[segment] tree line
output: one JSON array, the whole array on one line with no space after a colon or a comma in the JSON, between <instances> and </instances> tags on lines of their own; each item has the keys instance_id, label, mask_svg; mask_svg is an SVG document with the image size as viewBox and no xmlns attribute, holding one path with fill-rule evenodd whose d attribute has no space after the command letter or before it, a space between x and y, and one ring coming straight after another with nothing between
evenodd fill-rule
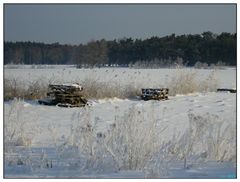
<instances>
[{"instance_id":1,"label":"tree line","mask_svg":"<svg viewBox=\"0 0 240 182\"><path fill-rule=\"evenodd\" d=\"M81 67L83 66L94 67L110 65L131 66L142 65L146 66L153 65L157 65L161 67L166 67L171 65L178 64L189 66L193 66L200 63L204 63L206 65L217 64L221 63L225 65L236 66L237 59L236 56L236 49L237 45L236 38L236 33L233 34L224 32L220 34L215 34L211 32L204 32L201 34L176 35L174 34L162 37L153 36L153 37L146 39L139 39L125 38L107 41L103 39L89 42L85 44L75 45L62 45L58 43L50 44L31 42L4 42L4 64L75 64Z\"/></svg>"}]
</instances>

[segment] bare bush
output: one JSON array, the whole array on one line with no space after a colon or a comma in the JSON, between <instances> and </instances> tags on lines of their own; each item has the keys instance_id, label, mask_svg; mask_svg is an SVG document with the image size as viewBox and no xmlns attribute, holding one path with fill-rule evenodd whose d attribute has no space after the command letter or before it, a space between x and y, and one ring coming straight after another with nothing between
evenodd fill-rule
<instances>
[{"instance_id":1,"label":"bare bush","mask_svg":"<svg viewBox=\"0 0 240 182\"><path fill-rule=\"evenodd\" d=\"M219 82L216 76L216 71L212 71L207 77L206 79L199 82L198 87L199 92L216 92L219 85Z\"/></svg>"},{"instance_id":2,"label":"bare bush","mask_svg":"<svg viewBox=\"0 0 240 182\"><path fill-rule=\"evenodd\" d=\"M141 87L133 82L126 82L126 84L122 85L117 81L102 82L98 79L96 75L93 74L86 77L82 83L84 90L84 96L88 98L102 99L105 98L115 98L113 97L122 98L126 98L135 97L135 96L140 94ZM116 78L119 75L115 75Z\"/></svg>"},{"instance_id":3,"label":"bare bush","mask_svg":"<svg viewBox=\"0 0 240 182\"><path fill-rule=\"evenodd\" d=\"M122 117L116 115L114 123L110 124L107 131L99 131L97 124L100 122L99 118L92 118L91 113L91 109L88 107L84 108L81 112L73 114L70 132L70 136L61 141L62 139L55 137L54 126L51 130L56 145L55 145L59 154L59 160L63 160L69 158L75 158L78 163L76 165L81 168L82 172L86 171L107 172L115 172L119 170L138 170L147 171L150 175L149 169L153 167L151 161L156 162L156 158L153 157L159 153L160 143L159 137L161 132L167 128L160 128L154 116L154 106L152 105L151 113L145 118L146 112L141 108L134 106ZM63 155L71 148L76 148L78 153L75 151L74 155L69 156ZM161 165L155 170L158 170L158 176L165 166ZM116 107L116 113L118 112Z\"/></svg>"},{"instance_id":4,"label":"bare bush","mask_svg":"<svg viewBox=\"0 0 240 182\"><path fill-rule=\"evenodd\" d=\"M179 72L171 78L169 82L167 83L169 90L169 95L184 94L182 95L192 93L197 91L197 88L196 75L198 73L194 72L186 72L182 70L179 70Z\"/></svg>"},{"instance_id":5,"label":"bare bush","mask_svg":"<svg viewBox=\"0 0 240 182\"><path fill-rule=\"evenodd\" d=\"M70 129L70 135L67 137L58 137L56 131L57 133L56 127L52 126L49 128L53 138L58 155L57 154L57 159L60 163L64 161L73 167L77 167L80 168L81 173L92 171L94 171L97 173L104 171L105 172L116 172L117 170L116 163L112 157L106 149L105 150L104 144L105 134L97 130L97 124L100 120L97 118L91 118L91 109L86 106L83 110L78 113L74 113L72 117ZM70 159L74 159L74 164Z\"/></svg>"},{"instance_id":6,"label":"bare bush","mask_svg":"<svg viewBox=\"0 0 240 182\"><path fill-rule=\"evenodd\" d=\"M14 147L19 146L30 147L32 143L32 141L35 135L39 130L37 126L32 124L23 114L24 110L23 102L19 100L15 99L16 100L12 101L10 110L5 114L4 121L4 134L5 152L10 152Z\"/></svg>"},{"instance_id":7,"label":"bare bush","mask_svg":"<svg viewBox=\"0 0 240 182\"><path fill-rule=\"evenodd\" d=\"M145 113L143 109L139 109L134 105L129 111L129 112L125 114L123 118L118 118L115 123L115 126L111 128L110 132L106 139L106 147L118 162L120 169L129 170L143 170L150 158L158 149L160 144L158 138L161 131L157 125L157 121L154 117L154 106L152 106L152 110L147 120L144 115Z\"/></svg>"},{"instance_id":8,"label":"bare bush","mask_svg":"<svg viewBox=\"0 0 240 182\"><path fill-rule=\"evenodd\" d=\"M193 71L189 72L185 72L184 70L179 70L177 74L175 75L166 83L168 88L169 88L169 95L174 96L178 94L186 95L187 94L198 92L212 92L217 90L218 84L218 80L216 77L215 71L213 71L209 74L205 80L199 80L197 76L197 72Z\"/></svg>"},{"instance_id":9,"label":"bare bush","mask_svg":"<svg viewBox=\"0 0 240 182\"><path fill-rule=\"evenodd\" d=\"M46 96L46 95L48 88L48 83L46 82L42 79L38 79L38 80L33 81L28 84L29 85L26 91L26 94L24 96L25 99L38 99L42 97Z\"/></svg>"},{"instance_id":10,"label":"bare bush","mask_svg":"<svg viewBox=\"0 0 240 182\"><path fill-rule=\"evenodd\" d=\"M213 115L208 113L204 116L197 116L193 114L189 114L190 131L190 135L194 137L192 137L194 139L192 143L195 143L195 146L192 147L192 150L197 153L202 150L202 152L205 152L205 156L208 160L221 161L230 161L235 160L236 155L235 151L236 147L236 133L234 128L236 128L231 124L227 123L216 115ZM200 146L201 150L198 150Z\"/></svg>"},{"instance_id":11,"label":"bare bush","mask_svg":"<svg viewBox=\"0 0 240 182\"><path fill-rule=\"evenodd\" d=\"M207 69L208 68L208 64L207 63L203 63L199 61L197 61L194 66L194 68L199 69Z\"/></svg>"},{"instance_id":12,"label":"bare bush","mask_svg":"<svg viewBox=\"0 0 240 182\"><path fill-rule=\"evenodd\" d=\"M188 168L192 165L200 162L213 161L236 161L236 137L233 125L224 123L217 115L213 115L208 113L204 116L191 114L188 115L189 119L189 126L184 134L176 140L171 140L169 144L171 153L173 153L178 160L183 160L183 164L184 168Z\"/></svg>"},{"instance_id":13,"label":"bare bush","mask_svg":"<svg viewBox=\"0 0 240 182\"><path fill-rule=\"evenodd\" d=\"M170 157L165 159L165 150L161 146L160 138L162 133L166 128L163 129L155 117L155 108L153 103L150 112L147 114L143 108L135 105L127 112L122 117L117 115L115 117L114 123L111 124L106 132L101 133L97 133L96 125L89 122L89 115L87 114L88 119L83 122L86 124L81 123L81 132L77 132L79 137L74 137L78 142L81 141L79 147L87 150L91 157L89 163L95 166L101 161L101 164L107 163L103 161L105 155L105 160L108 159L107 165L116 166L110 168L117 170L138 170L146 172L146 177L158 177L166 175L167 168L167 164L170 160ZM118 113L118 109L117 106L115 112ZM79 135L84 135L81 138ZM82 138L82 140L78 139ZM72 143L76 143L76 141Z\"/></svg>"},{"instance_id":14,"label":"bare bush","mask_svg":"<svg viewBox=\"0 0 240 182\"><path fill-rule=\"evenodd\" d=\"M31 81L28 83L26 83L16 78L11 78L9 79L5 79L4 82L4 99L6 100L10 100L15 98L28 99L37 99L45 96L47 92L48 84L48 82L41 78Z\"/></svg>"},{"instance_id":15,"label":"bare bush","mask_svg":"<svg viewBox=\"0 0 240 182\"><path fill-rule=\"evenodd\" d=\"M23 85L24 85L19 79L15 78L10 78L12 79L5 79L4 82L4 98L5 100L9 100L15 98L23 98L25 94L26 89L25 89Z\"/></svg>"}]
</instances>

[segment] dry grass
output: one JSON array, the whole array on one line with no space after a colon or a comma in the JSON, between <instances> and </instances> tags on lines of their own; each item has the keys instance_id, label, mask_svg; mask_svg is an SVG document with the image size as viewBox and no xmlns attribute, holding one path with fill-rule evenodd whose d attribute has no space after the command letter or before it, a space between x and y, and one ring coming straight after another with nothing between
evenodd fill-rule
<instances>
[{"instance_id":1,"label":"dry grass","mask_svg":"<svg viewBox=\"0 0 240 182\"><path fill-rule=\"evenodd\" d=\"M184 95L197 92L201 93L210 92L214 92L217 90L218 86L218 80L216 77L215 71L213 71L209 74L205 80L200 80L199 81L198 76L196 71L186 72L183 70L179 70L177 74L171 77L170 81L169 81L166 83L168 88L169 88L169 95L174 96L178 94Z\"/></svg>"},{"instance_id":2,"label":"dry grass","mask_svg":"<svg viewBox=\"0 0 240 182\"><path fill-rule=\"evenodd\" d=\"M160 143L158 139L162 130L162 129L157 126L158 123L154 117L155 113L154 105L152 105L151 110L148 116L143 116L146 114L143 108L138 108L134 106L130 108L129 112L124 115L124 117L117 117L115 121L115 125L111 129L106 137L105 145L108 151L111 153L118 163L120 169L129 170L143 170L146 166L150 159L158 150L160 146Z\"/></svg>"},{"instance_id":3,"label":"dry grass","mask_svg":"<svg viewBox=\"0 0 240 182\"><path fill-rule=\"evenodd\" d=\"M29 118L25 116L24 106L22 101L18 99L14 99L11 104L9 111L5 113L4 118L4 137L5 147L5 152L8 152L16 146L19 146L30 147L32 143L32 141L36 133L37 133L41 130L37 127L36 123L32 123L32 122Z\"/></svg>"},{"instance_id":4,"label":"dry grass","mask_svg":"<svg viewBox=\"0 0 240 182\"><path fill-rule=\"evenodd\" d=\"M131 77L125 82L120 84L118 80L119 75L115 75L110 81L106 82L100 81L97 76L94 72L91 74L86 76L83 81L80 82L77 80L72 81L72 83L78 83L82 85L84 89L83 94L87 99L96 99L113 98L115 97L124 99L125 98L130 98L135 97L141 94L141 88L145 88L147 83L137 82L138 77ZM183 95L196 92L211 92L216 91L218 85L218 81L216 75L214 71L209 74L205 80L199 80L198 75L196 71L188 71L179 69L179 71L174 75L164 84L168 87L170 91L169 95L174 96L178 94L182 94ZM16 98L29 99L38 99L46 96L48 89L48 84L52 83L56 83L60 84L63 82L57 78L49 80L45 80L41 78L32 81L28 83L24 82L19 79L15 78L10 78L4 80L4 99L8 100ZM160 85L160 83L154 83L152 84ZM161 86L155 86L156 88ZM151 80L151 78L148 79Z\"/></svg>"},{"instance_id":5,"label":"dry grass","mask_svg":"<svg viewBox=\"0 0 240 182\"><path fill-rule=\"evenodd\" d=\"M125 99L123 98L128 98L135 97L140 94L141 87L134 86L133 84L129 84L127 83L123 85L118 84L120 83L114 82L109 83L103 82L97 82L94 80L85 80L82 85L83 85L84 91L84 96L88 98L100 99L109 98L113 98L115 97Z\"/></svg>"},{"instance_id":6,"label":"dry grass","mask_svg":"<svg viewBox=\"0 0 240 182\"><path fill-rule=\"evenodd\" d=\"M16 79L17 78L13 78L11 79L5 79L4 82L4 98L5 100L9 100L11 99L24 97L25 93L26 90L24 89L23 85L20 80Z\"/></svg>"},{"instance_id":7,"label":"dry grass","mask_svg":"<svg viewBox=\"0 0 240 182\"><path fill-rule=\"evenodd\" d=\"M16 78L13 78L9 79L5 79L4 82L4 100L11 100L15 98L27 99L31 100L38 99L45 96L47 92L48 83L44 81L44 80L40 78L37 80L32 81L28 83L26 83Z\"/></svg>"}]
</instances>

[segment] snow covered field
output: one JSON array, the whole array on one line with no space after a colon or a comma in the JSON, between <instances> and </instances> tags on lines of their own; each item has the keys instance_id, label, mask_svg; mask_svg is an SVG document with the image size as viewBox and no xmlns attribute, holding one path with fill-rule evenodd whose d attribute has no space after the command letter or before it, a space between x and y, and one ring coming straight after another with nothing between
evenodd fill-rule
<instances>
[{"instance_id":1,"label":"snow covered field","mask_svg":"<svg viewBox=\"0 0 240 182\"><path fill-rule=\"evenodd\" d=\"M46 106L38 105L36 101L25 101L17 100L4 102L5 130L5 169L4 173L6 178L236 178L236 94L211 92L207 93L195 93L187 95L170 96L167 101L142 101L137 98L121 99L117 98L99 99L91 99L87 108L64 108L53 106ZM177 74L178 69L136 69L116 68L86 69L64 68L60 67L52 69L5 69L5 78L18 78L25 82L41 78L45 80L53 79L59 82L70 82L82 80L86 77L93 76L100 81L111 82L142 84L146 87L159 86L164 86L168 79ZM216 70L215 74L219 82L219 87L236 88L236 70L232 68L221 70ZM212 70L201 70L185 69L186 72L196 71L198 76L201 81L208 76Z\"/></svg>"},{"instance_id":2,"label":"snow covered field","mask_svg":"<svg viewBox=\"0 0 240 182\"><path fill-rule=\"evenodd\" d=\"M112 83L116 82L120 84L126 84L126 82L137 85L144 83L145 87L160 86L165 86L171 77L179 74L179 71L183 70L183 69L134 69L120 68L82 69L77 69L71 66L64 67L62 65L54 67L46 68L33 69L28 67L7 69L5 67L4 74L6 79L16 78L24 82L29 83L35 80L42 80L56 82L80 82L87 78L93 78L100 82L105 82ZM225 69L219 69L214 71L221 87L232 88L236 88L236 68L227 68ZM214 70L208 69L202 69L184 68L184 71L185 72L196 73L199 79L205 79Z\"/></svg>"}]
</instances>

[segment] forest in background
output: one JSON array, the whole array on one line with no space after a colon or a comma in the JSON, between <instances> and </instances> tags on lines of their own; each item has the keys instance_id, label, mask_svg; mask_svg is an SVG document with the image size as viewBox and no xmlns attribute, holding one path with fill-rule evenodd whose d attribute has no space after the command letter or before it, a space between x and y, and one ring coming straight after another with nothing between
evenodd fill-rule
<instances>
[{"instance_id":1,"label":"forest in background","mask_svg":"<svg viewBox=\"0 0 240 182\"><path fill-rule=\"evenodd\" d=\"M215 34L209 31L201 34L176 35L172 34L168 36L160 37L154 36L147 39L140 39L124 38L116 40L107 40L103 39L89 42L85 44L73 45L64 45L57 43L49 44L33 42L4 42L4 64L76 64L79 68L84 67L102 67L106 66L139 67L152 67L154 68L159 67L186 66L190 66L205 67L213 65L219 65L236 66L237 60L237 37L236 33L233 34L224 32L220 34Z\"/></svg>"}]
</instances>

